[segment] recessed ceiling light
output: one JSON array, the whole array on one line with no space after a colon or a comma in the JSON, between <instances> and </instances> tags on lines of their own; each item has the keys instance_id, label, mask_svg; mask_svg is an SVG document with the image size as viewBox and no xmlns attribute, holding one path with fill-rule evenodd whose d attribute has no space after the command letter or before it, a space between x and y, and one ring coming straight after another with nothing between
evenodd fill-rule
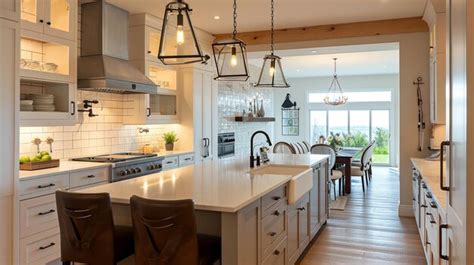
<instances>
[{"instance_id":1,"label":"recessed ceiling light","mask_svg":"<svg viewBox=\"0 0 474 265\"><path fill-rule=\"evenodd\" d=\"M296 69L297 72L300 72L300 69Z\"/></svg>"},{"instance_id":2,"label":"recessed ceiling light","mask_svg":"<svg viewBox=\"0 0 474 265\"><path fill-rule=\"evenodd\" d=\"M317 50L311 50L311 53L317 53Z\"/></svg>"},{"instance_id":3,"label":"recessed ceiling light","mask_svg":"<svg viewBox=\"0 0 474 265\"><path fill-rule=\"evenodd\" d=\"M215 20L219 20L220 18L221 17L217 15L215 16L214 17Z\"/></svg>"}]
</instances>

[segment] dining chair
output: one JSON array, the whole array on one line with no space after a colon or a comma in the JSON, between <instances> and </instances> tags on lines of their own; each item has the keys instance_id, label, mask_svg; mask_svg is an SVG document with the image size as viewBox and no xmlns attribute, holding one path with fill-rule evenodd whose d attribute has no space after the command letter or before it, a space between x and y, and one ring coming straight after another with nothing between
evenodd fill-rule
<instances>
[{"instance_id":1,"label":"dining chair","mask_svg":"<svg viewBox=\"0 0 474 265\"><path fill-rule=\"evenodd\" d=\"M293 148L294 149L296 154L301 154L301 152L298 146L294 143L290 143Z\"/></svg>"},{"instance_id":2,"label":"dining chair","mask_svg":"<svg viewBox=\"0 0 474 265\"><path fill-rule=\"evenodd\" d=\"M366 183L368 188L368 178L369 178L368 174L368 170L370 166L370 160L372 147L375 145L372 145L367 148L365 148L362 154L360 162L360 165L354 166L351 167L351 176L360 176L362 184L363 192L365 192L366 188L364 187Z\"/></svg>"},{"instance_id":3,"label":"dining chair","mask_svg":"<svg viewBox=\"0 0 474 265\"><path fill-rule=\"evenodd\" d=\"M375 146L375 140L373 140L366 145L361 151L361 153L363 153L370 148L372 148L372 153ZM370 163L368 171L368 180L371 180L372 176L372 155L370 155ZM353 160L352 162L352 166L356 166L361 167L361 160L359 159L357 160Z\"/></svg>"},{"instance_id":4,"label":"dining chair","mask_svg":"<svg viewBox=\"0 0 474 265\"><path fill-rule=\"evenodd\" d=\"M307 141L303 140L302 143L305 145L307 152L310 152L311 146Z\"/></svg>"},{"instance_id":5,"label":"dining chair","mask_svg":"<svg viewBox=\"0 0 474 265\"><path fill-rule=\"evenodd\" d=\"M306 153L310 151L307 151L304 145L305 144L303 144L299 142L296 143L296 144L299 148L301 150L301 154L305 154Z\"/></svg>"},{"instance_id":6,"label":"dining chair","mask_svg":"<svg viewBox=\"0 0 474 265\"><path fill-rule=\"evenodd\" d=\"M336 160L336 153L334 149L330 146L326 144L316 144L311 147L311 153L314 154L324 154L329 155L329 163L328 167L332 170L330 170L330 175L331 173L330 179L333 185L334 193L334 199L336 200L337 195L336 192L336 180L339 180L339 194L340 196L343 189L344 191L344 175L343 171L335 169L334 168Z\"/></svg>"},{"instance_id":7,"label":"dining chair","mask_svg":"<svg viewBox=\"0 0 474 265\"><path fill-rule=\"evenodd\" d=\"M296 154L296 151L289 143L285 142L279 142L275 144L273 148L273 153L290 154Z\"/></svg>"},{"instance_id":8,"label":"dining chair","mask_svg":"<svg viewBox=\"0 0 474 265\"><path fill-rule=\"evenodd\" d=\"M60 234L61 256L61 260L63 264L80 263L84 263L92 265L109 265L116 264L134 253L133 236L133 230L131 226L122 226L114 225L111 206L110 198L108 193L101 193L91 194L56 191L56 200Z\"/></svg>"},{"instance_id":9,"label":"dining chair","mask_svg":"<svg viewBox=\"0 0 474 265\"><path fill-rule=\"evenodd\" d=\"M221 243L219 237L197 234L196 220L193 201L189 199L181 200L154 200L143 198L136 196L131 196L130 202L135 242L135 264L140 265L153 265L157 264L182 265L211 265L220 260L221 254Z\"/></svg>"}]
</instances>

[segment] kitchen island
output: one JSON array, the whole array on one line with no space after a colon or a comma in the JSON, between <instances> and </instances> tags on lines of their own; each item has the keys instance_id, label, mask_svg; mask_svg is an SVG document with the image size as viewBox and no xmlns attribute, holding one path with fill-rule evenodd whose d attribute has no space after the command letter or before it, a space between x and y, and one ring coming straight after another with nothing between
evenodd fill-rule
<instances>
[{"instance_id":1,"label":"kitchen island","mask_svg":"<svg viewBox=\"0 0 474 265\"><path fill-rule=\"evenodd\" d=\"M222 264L229 265L240 264L244 265L259 264L293 264L326 221L328 210L327 188L328 182L328 156L307 154L299 155L272 154L268 164L250 170L248 157L241 157L207 161L177 169L95 187L80 191L85 193L106 192L111 195L115 223L131 224L129 198L134 195L150 199L167 200L192 199L195 204L198 232L222 237Z\"/></svg>"}]
</instances>

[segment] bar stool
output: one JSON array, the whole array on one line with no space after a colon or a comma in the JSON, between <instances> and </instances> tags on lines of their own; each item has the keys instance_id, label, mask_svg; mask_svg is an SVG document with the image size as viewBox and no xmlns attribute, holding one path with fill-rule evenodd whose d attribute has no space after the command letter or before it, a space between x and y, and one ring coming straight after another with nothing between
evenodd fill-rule
<instances>
[{"instance_id":1,"label":"bar stool","mask_svg":"<svg viewBox=\"0 0 474 265\"><path fill-rule=\"evenodd\" d=\"M220 260L221 254L221 242L219 237L203 235L198 235L196 225L194 210L194 204L192 200L163 201L146 199L136 196L132 196L130 200L133 226L135 238L135 261L137 265L154 265L158 264L181 265L211 265Z\"/></svg>"},{"instance_id":2,"label":"bar stool","mask_svg":"<svg viewBox=\"0 0 474 265\"><path fill-rule=\"evenodd\" d=\"M129 226L115 226L113 220L109 194L105 193L89 194L60 191L56 191L56 200L60 231L61 253L61 259L63 264L71 264L71 262L85 263L92 265L110 265L115 264L133 254L133 229Z\"/></svg>"}]
</instances>

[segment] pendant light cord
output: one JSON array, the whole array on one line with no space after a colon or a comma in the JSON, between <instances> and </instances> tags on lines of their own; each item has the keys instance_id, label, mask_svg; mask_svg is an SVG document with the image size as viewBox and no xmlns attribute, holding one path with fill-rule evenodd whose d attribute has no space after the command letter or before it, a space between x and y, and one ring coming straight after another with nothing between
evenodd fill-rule
<instances>
[{"instance_id":1,"label":"pendant light cord","mask_svg":"<svg viewBox=\"0 0 474 265\"><path fill-rule=\"evenodd\" d=\"M271 53L273 56L274 52L274 0L271 0Z\"/></svg>"},{"instance_id":2,"label":"pendant light cord","mask_svg":"<svg viewBox=\"0 0 474 265\"><path fill-rule=\"evenodd\" d=\"M234 0L233 3L233 39L235 39L237 34L237 7L236 0Z\"/></svg>"},{"instance_id":3,"label":"pendant light cord","mask_svg":"<svg viewBox=\"0 0 474 265\"><path fill-rule=\"evenodd\" d=\"M337 58L333 58L334 62L334 77L337 78Z\"/></svg>"}]
</instances>

